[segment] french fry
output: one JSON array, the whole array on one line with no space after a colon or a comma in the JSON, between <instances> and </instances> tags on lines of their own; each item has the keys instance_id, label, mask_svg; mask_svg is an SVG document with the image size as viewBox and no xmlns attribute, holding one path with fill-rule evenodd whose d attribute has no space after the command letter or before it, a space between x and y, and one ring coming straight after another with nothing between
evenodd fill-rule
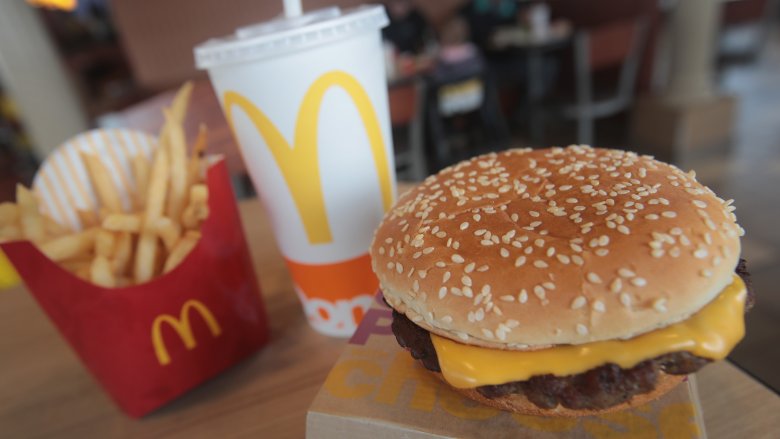
<instances>
[{"instance_id":1,"label":"french fry","mask_svg":"<svg viewBox=\"0 0 780 439\"><path fill-rule=\"evenodd\" d=\"M45 242L39 245L40 250L48 257L55 261L61 261L73 258L79 255L90 252L94 246L97 229L88 229L78 233L65 235Z\"/></svg>"},{"instance_id":2,"label":"french fry","mask_svg":"<svg viewBox=\"0 0 780 439\"><path fill-rule=\"evenodd\" d=\"M169 163L166 149L158 147L152 167L147 194L147 203L144 215L144 227L138 240L135 253L134 278L137 283L144 283L153 277L155 273L155 256L158 238L151 227L161 215L165 201L169 172Z\"/></svg>"},{"instance_id":3,"label":"french fry","mask_svg":"<svg viewBox=\"0 0 780 439\"><path fill-rule=\"evenodd\" d=\"M161 217L156 220L153 226L155 232L161 239L167 252L170 252L175 246L181 235L181 226L167 217Z\"/></svg>"},{"instance_id":4,"label":"french fry","mask_svg":"<svg viewBox=\"0 0 780 439\"><path fill-rule=\"evenodd\" d=\"M112 180L108 171L105 167L100 159L95 155L87 153L81 153L81 157L86 167L91 181L101 205L105 208L114 213L123 211L120 199L116 188Z\"/></svg>"},{"instance_id":5,"label":"french fry","mask_svg":"<svg viewBox=\"0 0 780 439\"><path fill-rule=\"evenodd\" d=\"M142 208L146 203L146 198L148 187L148 183L150 171L150 166L148 160L141 154L137 154L131 158L131 164L134 180L135 178L136 187L135 200L137 208Z\"/></svg>"},{"instance_id":6,"label":"french fry","mask_svg":"<svg viewBox=\"0 0 780 439\"><path fill-rule=\"evenodd\" d=\"M169 254L165 262L163 269L163 273L168 273L181 263L184 259L192 250L196 245L201 237L201 233L196 231L188 231L183 236Z\"/></svg>"},{"instance_id":7,"label":"french fry","mask_svg":"<svg viewBox=\"0 0 780 439\"><path fill-rule=\"evenodd\" d=\"M48 234L54 236L59 236L72 232L68 228L58 223L52 218L46 215L42 215L44 222L45 229Z\"/></svg>"},{"instance_id":8,"label":"french fry","mask_svg":"<svg viewBox=\"0 0 780 439\"><path fill-rule=\"evenodd\" d=\"M96 233L95 240L95 253L97 256L101 256L105 258L109 258L112 257L115 251L116 241L115 235L111 231L103 229L98 229Z\"/></svg>"},{"instance_id":9,"label":"french fry","mask_svg":"<svg viewBox=\"0 0 780 439\"><path fill-rule=\"evenodd\" d=\"M23 239L24 237L21 229L18 225L14 224L7 224L7 225L0 227L0 241L7 241Z\"/></svg>"},{"instance_id":10,"label":"french fry","mask_svg":"<svg viewBox=\"0 0 780 439\"><path fill-rule=\"evenodd\" d=\"M166 213L170 218L179 218L186 202L187 171L186 164L186 149L184 132L181 123L176 121L170 111L164 110L166 121L169 126L168 135L168 147L170 166L170 189L167 200Z\"/></svg>"},{"instance_id":11,"label":"french fry","mask_svg":"<svg viewBox=\"0 0 780 439\"><path fill-rule=\"evenodd\" d=\"M22 233L24 237L34 242L41 242L45 237L45 224L38 207L38 203L33 193L22 185L18 184L16 188L16 195L19 212L19 219Z\"/></svg>"},{"instance_id":12,"label":"french fry","mask_svg":"<svg viewBox=\"0 0 780 439\"><path fill-rule=\"evenodd\" d=\"M139 233L142 227L142 219L140 215L136 214L108 214L103 220L101 225L105 229L116 232L126 232Z\"/></svg>"},{"instance_id":13,"label":"french fry","mask_svg":"<svg viewBox=\"0 0 780 439\"><path fill-rule=\"evenodd\" d=\"M201 160L207 146L208 136L208 132L207 128L203 123L199 127L199 132L193 147L188 166L188 186L191 186L202 181Z\"/></svg>"},{"instance_id":14,"label":"french fry","mask_svg":"<svg viewBox=\"0 0 780 439\"><path fill-rule=\"evenodd\" d=\"M76 269L73 273L78 277L82 279L87 282L91 282L91 263L88 263Z\"/></svg>"},{"instance_id":15,"label":"french fry","mask_svg":"<svg viewBox=\"0 0 780 439\"><path fill-rule=\"evenodd\" d=\"M91 255L88 259L79 258L71 260L60 261L59 264L66 270L70 272L74 273L80 270L89 270L90 266L91 266L93 257Z\"/></svg>"},{"instance_id":16,"label":"french fry","mask_svg":"<svg viewBox=\"0 0 780 439\"><path fill-rule=\"evenodd\" d=\"M116 286L116 280L113 273L110 261L105 256L97 255L94 259L90 267L90 279L92 283L105 287L112 288Z\"/></svg>"},{"instance_id":17,"label":"french fry","mask_svg":"<svg viewBox=\"0 0 780 439\"><path fill-rule=\"evenodd\" d=\"M89 228L97 226L99 223L99 218L97 213L92 210L76 209L76 213L83 228Z\"/></svg>"},{"instance_id":18,"label":"french fry","mask_svg":"<svg viewBox=\"0 0 780 439\"><path fill-rule=\"evenodd\" d=\"M132 261L132 250L133 252L132 243L132 235L129 233L123 232L118 234L116 241L115 252L112 259L112 268L114 273L118 276L122 276L128 273L130 264Z\"/></svg>"},{"instance_id":19,"label":"french fry","mask_svg":"<svg viewBox=\"0 0 780 439\"><path fill-rule=\"evenodd\" d=\"M198 228L200 224L209 215L208 198L208 187L204 184L197 184L190 187L189 204L182 214L182 224L185 228L190 229Z\"/></svg>"},{"instance_id":20,"label":"french fry","mask_svg":"<svg viewBox=\"0 0 780 439\"><path fill-rule=\"evenodd\" d=\"M5 226L11 224L16 224L19 218L19 210L16 204L9 202L0 203L0 226Z\"/></svg>"},{"instance_id":21,"label":"french fry","mask_svg":"<svg viewBox=\"0 0 780 439\"><path fill-rule=\"evenodd\" d=\"M192 81L188 81L182 85L175 96L171 106L171 114L173 117L175 122L179 125L183 123L187 108L190 101L194 85Z\"/></svg>"},{"instance_id":22,"label":"french fry","mask_svg":"<svg viewBox=\"0 0 780 439\"><path fill-rule=\"evenodd\" d=\"M116 287L126 287L132 285L133 283L132 279L130 277L122 276L116 278Z\"/></svg>"}]
</instances>

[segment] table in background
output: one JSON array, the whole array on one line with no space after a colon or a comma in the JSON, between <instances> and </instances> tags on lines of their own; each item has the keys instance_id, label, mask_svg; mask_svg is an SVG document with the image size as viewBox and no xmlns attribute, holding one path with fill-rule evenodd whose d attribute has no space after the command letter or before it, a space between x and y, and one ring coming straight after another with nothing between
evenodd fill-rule
<instances>
[{"instance_id":1,"label":"table in background","mask_svg":"<svg viewBox=\"0 0 780 439\"><path fill-rule=\"evenodd\" d=\"M245 436L281 438L304 437L306 410L347 341L320 335L309 328L280 255L274 244L269 221L256 199L240 202L240 211L272 327L272 339L267 347L237 366L142 420L132 420L119 411L82 366L25 289L21 286L0 293L0 434L10 438L33 437L81 438L86 437L222 437ZM697 376L707 432L710 438L768 438L780 431L780 398L728 362L721 362L705 367ZM410 185L401 185L400 190L408 189Z\"/></svg>"}]
</instances>

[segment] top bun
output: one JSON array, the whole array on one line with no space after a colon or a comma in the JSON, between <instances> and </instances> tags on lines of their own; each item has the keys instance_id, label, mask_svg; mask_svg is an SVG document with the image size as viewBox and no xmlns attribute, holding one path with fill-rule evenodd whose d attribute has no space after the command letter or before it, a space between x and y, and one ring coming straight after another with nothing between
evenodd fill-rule
<instances>
[{"instance_id":1,"label":"top bun","mask_svg":"<svg viewBox=\"0 0 780 439\"><path fill-rule=\"evenodd\" d=\"M695 180L694 174L636 153L580 146L561 148L512 150L480 156L445 169L402 196L377 229L370 251L374 268L389 304L428 331L468 344L518 350L539 348L559 344L577 344L610 339L625 339L686 319L716 297L731 281L739 257L741 228L737 225L732 206Z\"/></svg>"}]
</instances>

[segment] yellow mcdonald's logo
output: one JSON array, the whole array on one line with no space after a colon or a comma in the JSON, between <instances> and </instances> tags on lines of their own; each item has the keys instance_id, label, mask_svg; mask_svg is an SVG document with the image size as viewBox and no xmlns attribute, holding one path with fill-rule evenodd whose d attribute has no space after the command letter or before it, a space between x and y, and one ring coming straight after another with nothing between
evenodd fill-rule
<instances>
[{"instance_id":1,"label":"yellow mcdonald's logo","mask_svg":"<svg viewBox=\"0 0 780 439\"><path fill-rule=\"evenodd\" d=\"M319 112L324 95L331 87L338 86L348 94L358 111L370 144L385 211L389 210L393 202L392 186L388 159L377 115L368 95L362 86L353 76L341 71L331 71L324 74L314 81L304 96L295 125L293 148L285 139L276 127L266 115L246 98L235 92L229 91L224 94L224 106L227 119L235 131L233 120L233 106L236 105L244 111L266 142L284 177L304 226L309 242L313 244L329 243L333 240L327 216L318 163L317 133Z\"/></svg>"},{"instance_id":2,"label":"yellow mcdonald's logo","mask_svg":"<svg viewBox=\"0 0 780 439\"><path fill-rule=\"evenodd\" d=\"M158 362L163 366L169 364L171 360L164 341L162 337L162 324L165 323L169 324L179 336L188 350L191 350L197 346L192 330L189 317L191 308L197 310L207 325L213 336L216 337L221 334L221 328L213 315L206 306L197 300L191 299L184 303L181 309L179 318L177 319L167 314L163 314L156 317L153 323L151 336L154 349Z\"/></svg>"}]
</instances>

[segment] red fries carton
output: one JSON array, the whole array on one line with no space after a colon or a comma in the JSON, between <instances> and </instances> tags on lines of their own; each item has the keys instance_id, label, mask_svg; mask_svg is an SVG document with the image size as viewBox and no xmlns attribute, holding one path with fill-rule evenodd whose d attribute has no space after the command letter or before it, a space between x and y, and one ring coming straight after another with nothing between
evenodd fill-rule
<instances>
[{"instance_id":1,"label":"red fries carton","mask_svg":"<svg viewBox=\"0 0 780 439\"><path fill-rule=\"evenodd\" d=\"M103 288L84 281L47 258L29 241L8 242L0 245L35 298L87 368L122 409L133 417L139 417L161 406L247 357L266 343L270 331L226 166L220 159L210 166L207 173L210 214L201 227L202 236L197 245L177 268L144 284L118 288Z\"/></svg>"}]
</instances>

